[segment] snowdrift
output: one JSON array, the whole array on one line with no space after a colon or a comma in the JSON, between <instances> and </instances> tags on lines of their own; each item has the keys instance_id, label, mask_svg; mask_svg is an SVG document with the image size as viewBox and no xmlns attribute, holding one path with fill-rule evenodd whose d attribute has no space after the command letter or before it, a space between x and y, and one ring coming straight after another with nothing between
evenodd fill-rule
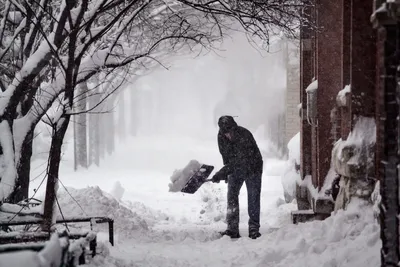
<instances>
[{"instance_id":1,"label":"snowdrift","mask_svg":"<svg viewBox=\"0 0 400 267\"><path fill-rule=\"evenodd\" d=\"M255 266L296 267L300 266L317 267L323 266L326 267L341 266L354 267L359 266L367 267L380 266L380 251L381 245L379 225L375 218L371 205L359 199L353 199L346 210L340 210L335 214L323 221L316 221L294 225L286 225L268 236L261 238L260 248L263 259Z\"/></svg>"},{"instance_id":2,"label":"snowdrift","mask_svg":"<svg viewBox=\"0 0 400 267\"><path fill-rule=\"evenodd\" d=\"M295 199L296 191L296 181L300 178L300 174L296 169L296 165L300 166L300 132L295 135L295 136L291 138L287 146L288 148L288 159L286 162L284 170L281 176L282 185L284 189L284 193L285 201L288 203Z\"/></svg>"},{"instance_id":3,"label":"snowdrift","mask_svg":"<svg viewBox=\"0 0 400 267\"><path fill-rule=\"evenodd\" d=\"M122 237L131 237L140 233L147 232L157 221L161 221L167 219L167 216L157 211L152 210L141 203L134 203L130 202L124 203L120 202L112 196L103 191L98 187L86 187L88 188L81 189L67 188L68 192L63 188L59 189L57 198L62 208L62 212L65 217L80 216L107 216L113 218L115 222L114 225L116 233ZM106 224L99 224L95 230L108 231Z\"/></svg>"},{"instance_id":4,"label":"snowdrift","mask_svg":"<svg viewBox=\"0 0 400 267\"><path fill-rule=\"evenodd\" d=\"M159 266L189 267L202 266L220 267L237 266L272 267L297 267L301 266L314 267L374 267L380 265L380 228L374 216L371 206L355 198L346 210L341 210L324 221L313 221L296 225L283 223L276 228L262 226L263 236L255 241L245 237L233 242L228 237L217 238L212 234L216 229L209 225L185 225L182 229L182 225L165 224L156 228L159 238L150 243L142 240L132 240L132 244L126 243L124 249L117 254L117 258L112 255L106 258L108 266L148 266L152 267ZM290 204L282 204L278 209L283 209ZM118 259L123 261L117 263Z\"/></svg>"}]
</instances>

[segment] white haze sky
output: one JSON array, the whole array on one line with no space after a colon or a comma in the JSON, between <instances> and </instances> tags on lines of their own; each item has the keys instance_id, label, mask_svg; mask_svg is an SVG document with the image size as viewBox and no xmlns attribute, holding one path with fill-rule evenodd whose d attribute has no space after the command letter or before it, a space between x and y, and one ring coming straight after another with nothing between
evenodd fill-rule
<instances>
[{"instance_id":1,"label":"white haze sky","mask_svg":"<svg viewBox=\"0 0 400 267\"><path fill-rule=\"evenodd\" d=\"M243 34L238 33L230 39L226 39L218 52L199 56L194 55L189 58L176 60L172 59L168 61L169 70L159 67L152 72L129 85L117 95L113 110L115 118L114 123L117 132L125 131L129 136L132 124L137 124L138 136L186 138L215 141L218 129L216 122L220 115L233 115L238 123L252 131L257 140L268 139L268 133L277 127L272 120L285 110L286 70L283 51L278 42L270 48L271 52L259 51L251 45ZM45 157L48 151L50 143L50 129L41 122L35 131L40 134L35 138L34 157ZM73 124L70 124L64 143L63 150L73 149ZM120 106L123 98L125 111L124 118L125 122L122 128L119 118L121 110ZM133 93L138 103L131 103ZM99 115L103 121L105 115ZM264 140L270 142L273 140Z\"/></svg>"},{"instance_id":2,"label":"white haze sky","mask_svg":"<svg viewBox=\"0 0 400 267\"><path fill-rule=\"evenodd\" d=\"M239 124L248 127L255 132L262 125L268 126L269 119L275 117L284 110L284 93L286 85L286 71L282 53L279 47L273 47L271 53L258 51L250 45L244 35L237 34L231 39L227 39L222 46L222 51L218 51L218 55L212 52L206 55L175 62L169 70L161 68L146 76L141 78L135 84L128 86L123 96L129 107L129 94L135 93L139 102L136 106L139 130L139 135L161 135L184 136L203 139L208 138L215 138L217 128L216 121L219 116L227 114L235 116ZM127 120L132 120L131 116L127 116Z\"/></svg>"}]
</instances>

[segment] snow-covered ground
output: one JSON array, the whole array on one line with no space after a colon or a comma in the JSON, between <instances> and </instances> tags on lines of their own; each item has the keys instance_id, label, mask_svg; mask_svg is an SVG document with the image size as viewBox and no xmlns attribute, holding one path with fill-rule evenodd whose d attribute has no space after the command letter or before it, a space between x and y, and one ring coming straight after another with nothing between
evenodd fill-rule
<instances>
[{"instance_id":1,"label":"snow-covered ground","mask_svg":"<svg viewBox=\"0 0 400 267\"><path fill-rule=\"evenodd\" d=\"M64 215L107 215L115 218L116 243L114 247L108 246L110 254L105 257L99 257L89 266L247 266L353 266L378 266L380 242L378 225L374 220L372 210L359 203L354 203L354 207L345 212L341 212L322 222L318 221L295 225L291 224L290 211L296 209L295 203L284 204L282 185L280 179L283 162L276 159L266 159L262 188L261 238L253 241L247 237L247 214L246 187L242 189L240 198L241 208L241 223L240 227L243 238L233 242L230 238L219 238L217 232L225 229L226 187L225 183L215 184L205 184L199 191L192 195L169 192L170 177L175 169L183 168L191 158L221 167L221 160L217 148L216 141L202 141L186 138L137 137L118 147L116 153L106 159L101 167L73 172L71 157L67 154L63 160L61 181L68 189L68 194L61 185L59 199ZM107 240L106 228L98 226L100 240ZM39 166L32 172L40 172L40 162L35 163Z\"/></svg>"},{"instance_id":2,"label":"snow-covered ground","mask_svg":"<svg viewBox=\"0 0 400 267\"><path fill-rule=\"evenodd\" d=\"M116 152L102 159L100 167L91 166L88 170L73 171L73 146L70 134L66 139L60 173L61 182L58 197L64 216L81 215L110 216L115 219L116 244L99 249L106 257L97 256L89 266L123 267L128 266L156 267L196 266L219 267L229 266L342 267L379 267L380 231L371 209L358 202L353 203L349 210L337 214L325 220L293 225L289 213L297 208L295 203L285 204L281 179L287 163L273 156L278 155L276 147L267 140L270 129L269 120L275 118L284 110L283 91L286 79L283 61L279 52L263 58L249 46L245 37L227 45L227 53L222 53L225 58L211 56L186 62L176 69L156 72L142 79L126 92L135 93L140 100L136 108L136 118L127 110L124 125L132 123L138 127L138 136L117 141ZM218 151L216 117L223 114L234 114L239 124L249 128L254 134L264 156L264 169L261 200L261 238L254 240L247 238L247 196L245 185L240 194L241 220L240 227L242 238L234 241L226 237L220 238L217 233L226 227L224 222L226 207L226 184L205 184L193 195L170 191L168 186L175 169L183 169L192 159L207 164L214 165L217 171L222 165L222 159ZM39 187L46 164L37 151L32 168L31 194L37 189L36 197L42 197L45 183ZM108 238L106 228L98 224L99 238L105 245ZM44 150L49 144L44 140L35 147Z\"/></svg>"}]
</instances>

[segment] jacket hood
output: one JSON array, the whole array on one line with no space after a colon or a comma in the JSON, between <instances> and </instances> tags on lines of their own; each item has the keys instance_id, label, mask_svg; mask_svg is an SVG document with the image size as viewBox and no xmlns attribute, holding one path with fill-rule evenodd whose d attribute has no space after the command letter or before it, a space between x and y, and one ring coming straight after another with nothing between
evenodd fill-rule
<instances>
[{"instance_id":1,"label":"jacket hood","mask_svg":"<svg viewBox=\"0 0 400 267\"><path fill-rule=\"evenodd\" d=\"M221 116L218 121L218 125L222 133L226 133L233 129L234 128L238 126L237 124L232 116Z\"/></svg>"}]
</instances>

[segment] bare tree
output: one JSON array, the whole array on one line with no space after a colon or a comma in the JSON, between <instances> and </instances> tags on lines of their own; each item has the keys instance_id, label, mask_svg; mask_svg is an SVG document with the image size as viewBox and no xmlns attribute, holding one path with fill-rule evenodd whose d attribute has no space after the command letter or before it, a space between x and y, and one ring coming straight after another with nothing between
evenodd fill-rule
<instances>
[{"instance_id":1,"label":"bare tree","mask_svg":"<svg viewBox=\"0 0 400 267\"><path fill-rule=\"evenodd\" d=\"M0 108L0 160L2 164L0 171L0 199L12 201L17 201L26 196L29 177L30 155L33 131L39 121L43 119L52 127L52 140L49 155L49 160L45 207L46 219L43 228L50 231L61 156L61 148L65 134L72 116L77 115L73 110L74 104L80 97L76 90L79 84L91 81L101 73L106 73L106 77L118 71L126 76L133 69L143 68L149 59L157 61L159 56L166 53L174 53L183 49L191 51L200 46L207 49L212 49L214 43L233 30L238 30L237 23L251 36L256 36L268 43L270 35L279 30L289 35L294 33L300 20L300 8L307 2L297 1L249 1L239 0L235 1L137 0L42 0L38 2L30 0L10 0L5 2L0 22ZM103 91L97 99L101 103L116 90L114 85L108 90ZM99 105L92 103L85 112L90 112ZM98 93L91 94L89 89L87 98L95 97Z\"/></svg>"}]
</instances>

